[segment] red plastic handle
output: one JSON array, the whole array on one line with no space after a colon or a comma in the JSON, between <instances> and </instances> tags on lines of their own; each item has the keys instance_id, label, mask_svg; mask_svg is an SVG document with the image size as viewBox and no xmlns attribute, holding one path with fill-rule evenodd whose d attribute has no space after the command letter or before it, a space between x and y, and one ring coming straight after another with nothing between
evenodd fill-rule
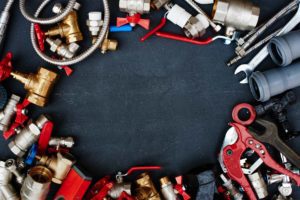
<instances>
[{"instance_id":1,"label":"red plastic handle","mask_svg":"<svg viewBox=\"0 0 300 200\"><path fill-rule=\"evenodd\" d=\"M253 123L255 121L256 117L256 112L255 108L251 105L247 103L242 103L237 105L236 105L233 110L232 115L233 120L238 123L244 125L249 125ZM239 114L240 111L244 109L247 110L249 112L249 116L250 115L248 120L244 120L240 119Z\"/></svg>"},{"instance_id":2,"label":"red plastic handle","mask_svg":"<svg viewBox=\"0 0 300 200\"><path fill-rule=\"evenodd\" d=\"M136 171L140 171L153 170L159 170L163 167L159 166L144 166L140 167L133 167L128 170L126 174L129 175L134 172Z\"/></svg>"},{"instance_id":3,"label":"red plastic handle","mask_svg":"<svg viewBox=\"0 0 300 200\"><path fill-rule=\"evenodd\" d=\"M177 34L168 33L164 32L156 32L156 35L159 37L175 40L198 45L205 45L209 44L213 42L213 39L211 38L209 38L205 40L201 41L185 37L186 36L182 36Z\"/></svg>"},{"instance_id":4,"label":"red plastic handle","mask_svg":"<svg viewBox=\"0 0 300 200\"><path fill-rule=\"evenodd\" d=\"M9 77L13 67L12 66L11 61L13 54L10 52L8 52L4 58L0 61L0 81L2 81L8 78Z\"/></svg>"},{"instance_id":5,"label":"red plastic handle","mask_svg":"<svg viewBox=\"0 0 300 200\"><path fill-rule=\"evenodd\" d=\"M166 23L167 19L164 17L163 19L162 17L160 24L159 24L149 32L143 37L139 40L142 42L143 42L147 39L153 35L158 31L164 27Z\"/></svg>"}]
</instances>

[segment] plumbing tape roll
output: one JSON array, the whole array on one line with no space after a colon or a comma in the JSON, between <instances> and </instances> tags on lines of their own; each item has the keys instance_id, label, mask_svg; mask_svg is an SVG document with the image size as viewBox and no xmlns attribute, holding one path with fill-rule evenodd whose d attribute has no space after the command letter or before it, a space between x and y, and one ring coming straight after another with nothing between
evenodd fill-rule
<instances>
[{"instance_id":1,"label":"plumbing tape roll","mask_svg":"<svg viewBox=\"0 0 300 200\"><path fill-rule=\"evenodd\" d=\"M294 31L280 37L276 37L270 40L270 41L268 45L268 51L272 59L277 65L282 66L286 66L292 63L292 61L300 57L300 31Z\"/></svg>"}]
</instances>

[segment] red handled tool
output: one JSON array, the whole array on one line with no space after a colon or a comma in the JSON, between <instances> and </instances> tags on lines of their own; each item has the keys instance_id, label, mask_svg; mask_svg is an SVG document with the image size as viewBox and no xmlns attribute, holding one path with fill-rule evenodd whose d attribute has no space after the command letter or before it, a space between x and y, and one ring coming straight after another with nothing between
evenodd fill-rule
<instances>
[{"instance_id":1,"label":"red handled tool","mask_svg":"<svg viewBox=\"0 0 300 200\"><path fill-rule=\"evenodd\" d=\"M28 116L26 114L27 111L26 108L27 107L31 104L30 103L27 99L23 99L25 100L20 104L17 104L16 107L16 115L14 123L11 126L9 130L3 133L3 135L6 140L8 139L15 134L17 128L21 126L22 128L26 120L27 122Z\"/></svg>"},{"instance_id":2,"label":"red handled tool","mask_svg":"<svg viewBox=\"0 0 300 200\"><path fill-rule=\"evenodd\" d=\"M119 200L134 200L136 199L127 193L128 192L123 191L118 199Z\"/></svg>"},{"instance_id":3,"label":"red handled tool","mask_svg":"<svg viewBox=\"0 0 300 200\"><path fill-rule=\"evenodd\" d=\"M89 191L86 197L87 200L103 200L107 195L109 191L113 186L113 182L111 181L110 180L110 176L105 176L105 177L101 179L95 184L94 185Z\"/></svg>"},{"instance_id":4,"label":"red handled tool","mask_svg":"<svg viewBox=\"0 0 300 200\"><path fill-rule=\"evenodd\" d=\"M141 14L137 13L131 16L128 15L126 18L122 18L118 17L117 20L116 26L119 27L120 27L127 24L138 24L142 27L148 30L150 25L150 20L148 19L143 19L141 18Z\"/></svg>"},{"instance_id":5,"label":"red handled tool","mask_svg":"<svg viewBox=\"0 0 300 200\"><path fill-rule=\"evenodd\" d=\"M242 103L237 105L236 105L233 110L232 115L233 120L238 123L244 125L249 125L253 123L255 121L256 117L256 112L255 107L247 103ZM248 113L245 113L249 115L248 119L243 120L239 115L243 110Z\"/></svg>"},{"instance_id":6,"label":"red handled tool","mask_svg":"<svg viewBox=\"0 0 300 200\"><path fill-rule=\"evenodd\" d=\"M1 60L0 65L0 81L2 81L8 78L9 77L12 70L13 69L11 61L13 54L10 52L8 52L5 57Z\"/></svg>"},{"instance_id":7,"label":"red handled tool","mask_svg":"<svg viewBox=\"0 0 300 200\"><path fill-rule=\"evenodd\" d=\"M45 44L44 46L45 40L45 34L40 27L40 25L38 24L34 24L34 28L36 36L40 50L43 52L45 51Z\"/></svg>"}]
</instances>

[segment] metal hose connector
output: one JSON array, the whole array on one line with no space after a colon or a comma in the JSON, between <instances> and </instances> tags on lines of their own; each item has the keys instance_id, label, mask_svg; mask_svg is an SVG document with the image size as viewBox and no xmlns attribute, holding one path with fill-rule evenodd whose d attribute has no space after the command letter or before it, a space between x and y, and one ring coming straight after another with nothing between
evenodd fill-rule
<instances>
[{"instance_id":1,"label":"metal hose connector","mask_svg":"<svg viewBox=\"0 0 300 200\"><path fill-rule=\"evenodd\" d=\"M9 11L11 7L14 2L14 0L8 0L5 6L4 11L5 12L9 12Z\"/></svg>"},{"instance_id":2,"label":"metal hose connector","mask_svg":"<svg viewBox=\"0 0 300 200\"><path fill-rule=\"evenodd\" d=\"M95 43L89 48L81 54L75 57L70 59L60 60L52 58L44 54L39 48L36 41L36 37L34 29L34 24L31 24L31 28L30 32L31 36L31 40L33 47L36 52L42 59L51 64L59 66L68 65L72 65L82 61L83 60L89 56L95 51L98 49L98 48L102 43L105 38L107 31L109 27L110 14L108 1L107 0L103 0L104 12L103 26L99 34ZM35 14L35 17L39 17L38 16L43 9L50 0L45 0L39 7Z\"/></svg>"},{"instance_id":3,"label":"metal hose connector","mask_svg":"<svg viewBox=\"0 0 300 200\"><path fill-rule=\"evenodd\" d=\"M69 1L66 7L62 12L57 15L53 17L47 18L41 18L33 17L26 11L25 4L26 0L20 0L19 3L20 10L23 16L29 21L33 23L44 24L52 24L56 23L60 21L68 15L70 11L72 11L73 8L76 2L76 0L69 0ZM50 1L48 0L46 0L41 4L44 4L44 2L48 2L46 4Z\"/></svg>"}]
</instances>

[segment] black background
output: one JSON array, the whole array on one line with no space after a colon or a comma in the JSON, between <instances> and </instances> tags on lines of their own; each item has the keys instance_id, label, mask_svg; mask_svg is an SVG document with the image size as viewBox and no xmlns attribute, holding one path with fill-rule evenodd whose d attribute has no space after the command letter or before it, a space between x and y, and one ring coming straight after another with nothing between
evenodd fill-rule
<instances>
[{"instance_id":1,"label":"black background","mask_svg":"<svg viewBox=\"0 0 300 200\"><path fill-rule=\"evenodd\" d=\"M66 77L63 73L52 94L48 106L44 108L30 106L30 115L35 118L41 113L47 113L52 117L55 124L54 136L74 136L76 140L76 146L72 151L81 166L97 179L105 175L115 173L120 170L124 172L132 166L141 165L161 165L164 169L155 176L170 175L176 175L186 173L190 170L204 165L217 163L217 155L225 133L228 128L227 124L231 119L231 110L234 105L241 102L253 102L248 86L238 84L238 79L233 74L234 68L228 68L225 64L234 54L234 45L226 46L219 40L208 46L198 46L154 37L143 43L138 40L148 31L136 26L133 32L125 33L113 33L110 37L119 40L119 50L102 55L99 50L89 58L73 67L75 71L71 77ZM0 52L2 57L8 51L12 51L14 55L13 62L15 69L24 72L34 72L41 66L56 70L54 66L47 64L36 55L31 45L29 35L29 23L20 14L17 0L12 10L12 15L6 37L4 49ZM83 50L90 42L85 22L89 11L102 9L102 2L98 0L81 1L82 7L79 13L81 28L85 34L85 42L81 43ZM255 1L261 8L261 15L260 22L265 21L289 2L278 0L266 0L264 1ZM289 108L289 115L293 128L300 130L300 111L299 103ZM25 96L26 93L21 84L11 79L3 83L10 92ZM1 159L6 159L12 156L7 146L8 142L1 138L0 142L1 148L0 155ZM115 16L126 16L118 10L118 1L110 1L112 18L111 23L115 24ZM152 11L150 15L152 27L158 24L165 11ZM169 21L164 30L179 33L183 32ZM269 59L263 63L259 69L264 70L275 66ZM183 1L174 1L195 15L197 13ZM40 1L28 1L28 10L34 11ZM299 138L290 142L295 148ZM211 13L211 6L204 6L207 12ZM0 4L3 9L4 0ZM299 97L300 91L296 90ZM215 34L211 32L207 36Z\"/></svg>"}]
</instances>

